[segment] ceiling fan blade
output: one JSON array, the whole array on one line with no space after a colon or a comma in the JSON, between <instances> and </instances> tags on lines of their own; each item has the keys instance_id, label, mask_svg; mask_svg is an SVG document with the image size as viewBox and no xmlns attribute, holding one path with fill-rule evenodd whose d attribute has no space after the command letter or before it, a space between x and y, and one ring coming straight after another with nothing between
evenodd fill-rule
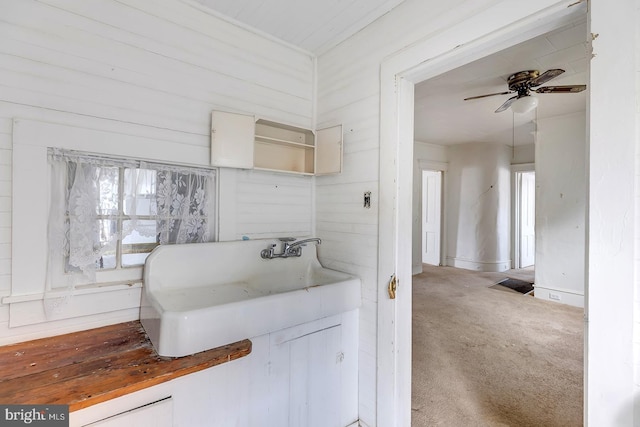
<instances>
[{"instance_id":1,"label":"ceiling fan blade","mask_svg":"<svg viewBox=\"0 0 640 427\"><path fill-rule=\"evenodd\" d=\"M530 81L530 87L536 87L541 85L547 82L565 72L565 70L559 69L551 69L546 71L542 74L535 78Z\"/></svg>"},{"instance_id":2,"label":"ceiling fan blade","mask_svg":"<svg viewBox=\"0 0 640 427\"><path fill-rule=\"evenodd\" d=\"M534 91L537 93L575 93L584 91L586 89L586 85L565 85L563 86L547 86L539 88Z\"/></svg>"},{"instance_id":3,"label":"ceiling fan blade","mask_svg":"<svg viewBox=\"0 0 640 427\"><path fill-rule=\"evenodd\" d=\"M505 91L507 92L495 93L477 96L466 98L464 99L465 101L468 100L478 99L493 96L500 95L504 95L513 93L515 92L509 91Z\"/></svg>"},{"instance_id":4,"label":"ceiling fan blade","mask_svg":"<svg viewBox=\"0 0 640 427\"><path fill-rule=\"evenodd\" d=\"M498 113L504 111L509 108L514 101L519 97L517 96L515 96L510 98L501 105L495 112L496 113Z\"/></svg>"}]
</instances>

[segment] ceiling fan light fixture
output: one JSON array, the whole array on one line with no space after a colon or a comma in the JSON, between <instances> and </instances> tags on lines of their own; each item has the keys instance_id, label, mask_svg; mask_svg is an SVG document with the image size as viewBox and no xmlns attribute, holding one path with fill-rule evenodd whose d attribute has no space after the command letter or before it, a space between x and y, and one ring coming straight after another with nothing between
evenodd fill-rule
<instances>
[{"instance_id":1,"label":"ceiling fan light fixture","mask_svg":"<svg viewBox=\"0 0 640 427\"><path fill-rule=\"evenodd\" d=\"M527 113L535 109L538 105L538 101L537 97L527 95L521 97L517 99L512 103L510 107L514 113L521 114Z\"/></svg>"}]
</instances>

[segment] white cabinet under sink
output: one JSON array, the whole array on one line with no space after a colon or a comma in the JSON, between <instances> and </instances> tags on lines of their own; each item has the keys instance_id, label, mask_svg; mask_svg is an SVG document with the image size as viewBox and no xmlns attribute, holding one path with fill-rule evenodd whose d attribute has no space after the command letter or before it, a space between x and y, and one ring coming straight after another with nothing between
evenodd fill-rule
<instances>
[{"instance_id":1,"label":"white cabinet under sink","mask_svg":"<svg viewBox=\"0 0 640 427\"><path fill-rule=\"evenodd\" d=\"M171 396L167 398L138 407L103 419L89 424L86 424L82 427L111 427L132 426L143 427L147 426L152 427L173 427L173 410Z\"/></svg>"},{"instance_id":2,"label":"white cabinet under sink","mask_svg":"<svg viewBox=\"0 0 640 427\"><path fill-rule=\"evenodd\" d=\"M273 383L273 391L288 398L288 405L282 407L280 413L274 414L278 420L277 425L286 425L285 421L289 420L289 425L309 426L340 426L340 406L341 400L340 385L341 365L344 359L344 354L341 344L341 325L331 327L272 346L272 370L279 372Z\"/></svg>"},{"instance_id":3,"label":"white cabinet under sink","mask_svg":"<svg viewBox=\"0 0 640 427\"><path fill-rule=\"evenodd\" d=\"M300 325L252 339L253 351L249 357L254 356L250 377L253 383L251 400L252 408L248 425L266 427L272 426L343 427L350 425L357 420L358 360L357 330L358 326L358 309L343 314Z\"/></svg>"},{"instance_id":4,"label":"white cabinet under sink","mask_svg":"<svg viewBox=\"0 0 640 427\"><path fill-rule=\"evenodd\" d=\"M340 173L342 169L342 125L314 131L261 119L256 120L254 116L218 111L213 111L211 125L211 162L212 166L252 169L312 175L324 175Z\"/></svg>"}]
</instances>

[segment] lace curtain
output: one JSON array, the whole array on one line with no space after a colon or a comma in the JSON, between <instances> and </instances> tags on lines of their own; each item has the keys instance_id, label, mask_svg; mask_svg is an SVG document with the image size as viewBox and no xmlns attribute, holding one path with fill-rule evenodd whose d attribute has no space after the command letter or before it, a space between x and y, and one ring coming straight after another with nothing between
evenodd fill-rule
<instances>
[{"instance_id":1,"label":"lace curtain","mask_svg":"<svg viewBox=\"0 0 640 427\"><path fill-rule=\"evenodd\" d=\"M153 241L162 244L207 242L213 239L210 230L210 216L213 199L211 193L215 186L215 171L130 160L114 159L55 149L51 149L49 155L52 177L52 186L49 221L49 278L55 278L56 283L47 283L47 290L65 288L70 295L77 284L96 283L96 270L104 267L105 254L114 253L118 242L132 235L154 237Z\"/></svg>"},{"instance_id":2,"label":"lace curtain","mask_svg":"<svg viewBox=\"0 0 640 427\"><path fill-rule=\"evenodd\" d=\"M207 188L211 185L211 173L203 174L181 171L157 165L157 189L152 205L152 213L156 218L156 225L160 244L205 242L210 240L208 223L209 205Z\"/></svg>"}]
</instances>

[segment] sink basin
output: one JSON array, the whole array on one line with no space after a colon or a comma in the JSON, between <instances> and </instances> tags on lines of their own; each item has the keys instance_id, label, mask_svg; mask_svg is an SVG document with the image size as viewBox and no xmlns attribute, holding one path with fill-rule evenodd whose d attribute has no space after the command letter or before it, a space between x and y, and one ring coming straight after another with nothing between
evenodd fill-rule
<instances>
[{"instance_id":1,"label":"sink basin","mask_svg":"<svg viewBox=\"0 0 640 427\"><path fill-rule=\"evenodd\" d=\"M260 251L279 241L270 240L255 240L158 246L147 258L144 271L144 289L141 307L141 322L160 356L179 357L195 353L355 309L361 305L361 289L360 279L342 272L323 268L317 258L316 245L310 244L304 246L300 257L261 259Z\"/></svg>"}]
</instances>

